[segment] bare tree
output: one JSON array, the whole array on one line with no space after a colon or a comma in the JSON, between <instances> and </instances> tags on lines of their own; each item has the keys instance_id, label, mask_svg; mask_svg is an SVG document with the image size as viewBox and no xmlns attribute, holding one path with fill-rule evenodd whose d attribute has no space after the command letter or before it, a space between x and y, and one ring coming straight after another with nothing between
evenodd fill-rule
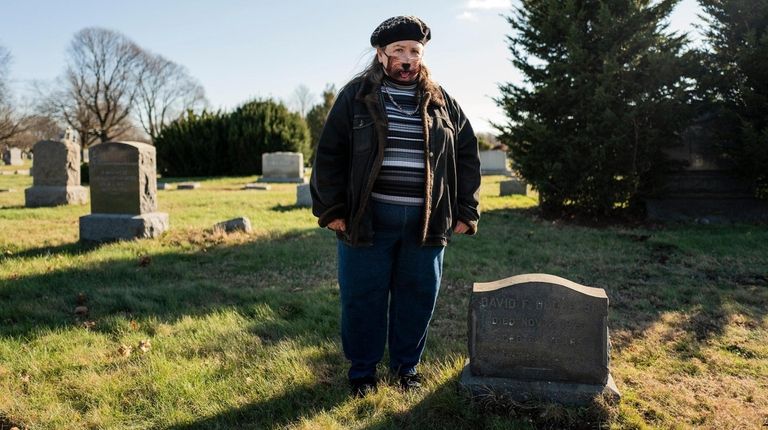
<instances>
[{"instance_id":1,"label":"bare tree","mask_svg":"<svg viewBox=\"0 0 768 430\"><path fill-rule=\"evenodd\" d=\"M294 91L292 97L292 104L297 112L299 113L302 118L305 118L307 113L314 103L315 96L311 93L309 88L305 85L301 84Z\"/></svg>"},{"instance_id":2,"label":"bare tree","mask_svg":"<svg viewBox=\"0 0 768 430\"><path fill-rule=\"evenodd\" d=\"M11 59L10 53L7 49L0 45L0 104L6 103L9 97L7 83L8 77L8 71Z\"/></svg>"},{"instance_id":3,"label":"bare tree","mask_svg":"<svg viewBox=\"0 0 768 430\"><path fill-rule=\"evenodd\" d=\"M53 118L49 116L34 114L30 114L24 118L22 126L23 130L9 140L11 146L20 148L23 150L30 150L38 141L54 139L58 138L64 130L58 122Z\"/></svg>"},{"instance_id":4,"label":"bare tree","mask_svg":"<svg viewBox=\"0 0 768 430\"><path fill-rule=\"evenodd\" d=\"M150 137L154 141L165 126L188 110L202 108L207 105L204 88L193 78L188 74L185 68L159 55L155 55L148 52L142 52L137 77L137 92L135 102L135 114L144 130Z\"/></svg>"},{"instance_id":5,"label":"bare tree","mask_svg":"<svg viewBox=\"0 0 768 430\"><path fill-rule=\"evenodd\" d=\"M5 48L0 45L0 143L5 144L16 135L24 130L24 116L14 109L13 101L8 84L9 76L9 68L11 60L11 53Z\"/></svg>"},{"instance_id":6,"label":"bare tree","mask_svg":"<svg viewBox=\"0 0 768 430\"><path fill-rule=\"evenodd\" d=\"M98 141L98 136L94 131L98 128L96 120L93 114L84 103L71 96L68 86L64 78L60 77L53 84L37 81L33 85L38 101L35 111L37 116L52 118L61 125L67 125L71 127L77 132L81 145L85 148Z\"/></svg>"},{"instance_id":7,"label":"bare tree","mask_svg":"<svg viewBox=\"0 0 768 430\"><path fill-rule=\"evenodd\" d=\"M136 77L141 74L139 70L141 49L125 36L115 31L99 28L86 28L75 34L68 51L70 57L63 80L63 91L54 94L49 101L69 125L79 132L84 146L88 145L93 140L87 136L93 134L102 142L108 141L125 132L131 128L130 119L131 108L134 104L136 93Z\"/></svg>"}]
</instances>

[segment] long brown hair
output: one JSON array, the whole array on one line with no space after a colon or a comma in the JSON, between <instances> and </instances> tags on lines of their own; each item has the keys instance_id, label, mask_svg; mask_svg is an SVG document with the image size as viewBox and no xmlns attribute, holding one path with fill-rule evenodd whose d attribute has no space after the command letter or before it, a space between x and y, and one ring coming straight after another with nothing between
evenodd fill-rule
<instances>
[{"instance_id":1,"label":"long brown hair","mask_svg":"<svg viewBox=\"0 0 768 430\"><path fill-rule=\"evenodd\" d=\"M444 100L439 85L431 79L431 74L427 66L422 61L417 78L418 87L426 94L430 95L431 102L440 105L444 105ZM359 73L353 78L352 82L364 81L377 90L381 83L385 75L383 65L378 61L378 57L375 52L372 60L366 68Z\"/></svg>"}]
</instances>

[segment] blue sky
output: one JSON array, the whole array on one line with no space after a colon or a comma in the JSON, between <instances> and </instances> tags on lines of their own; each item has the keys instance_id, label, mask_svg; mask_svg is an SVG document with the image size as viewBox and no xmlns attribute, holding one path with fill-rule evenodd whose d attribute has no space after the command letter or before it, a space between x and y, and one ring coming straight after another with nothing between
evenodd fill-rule
<instances>
[{"instance_id":1,"label":"blue sky","mask_svg":"<svg viewBox=\"0 0 768 430\"><path fill-rule=\"evenodd\" d=\"M202 83L213 107L229 109L253 97L272 97L288 101L297 86L304 83L318 96L328 82L340 87L369 62L373 52L368 43L371 31L383 20L393 15L418 15L432 28L433 37L425 52L425 59L437 81L460 103L477 131L492 131L488 121L503 121L503 115L491 99L497 92L497 84L506 81L520 81L520 77L511 65L505 40L510 28L501 15L510 11L510 0L403 1L370 2L354 1L322 1L166 0L115 2L86 0L60 1L26 0L6 3L0 16L0 44L10 50L13 57L11 68L12 85L18 95L28 97L30 84L35 80L52 80L64 70L67 47L73 34L83 27L98 26L120 31L143 47L183 65ZM672 15L670 25L674 30L695 32L690 23L697 21L698 6L694 0L683 0Z\"/></svg>"}]
</instances>

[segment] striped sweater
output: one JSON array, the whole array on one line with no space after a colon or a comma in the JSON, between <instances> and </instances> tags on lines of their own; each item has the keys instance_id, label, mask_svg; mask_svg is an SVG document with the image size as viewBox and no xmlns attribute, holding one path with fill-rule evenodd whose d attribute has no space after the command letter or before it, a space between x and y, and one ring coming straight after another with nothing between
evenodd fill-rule
<instances>
[{"instance_id":1,"label":"striped sweater","mask_svg":"<svg viewBox=\"0 0 768 430\"><path fill-rule=\"evenodd\" d=\"M373 186L372 198L381 202L413 206L421 206L424 202L424 177L425 173L424 158L424 130L419 108L419 99L415 83L410 85L401 85L385 79L381 87L382 96L388 120L388 133L382 168Z\"/></svg>"}]
</instances>

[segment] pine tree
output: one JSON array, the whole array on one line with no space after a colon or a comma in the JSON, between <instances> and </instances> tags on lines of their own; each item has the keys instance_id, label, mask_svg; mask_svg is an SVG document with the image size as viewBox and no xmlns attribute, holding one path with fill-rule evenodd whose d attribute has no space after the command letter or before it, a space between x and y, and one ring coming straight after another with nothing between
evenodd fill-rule
<instances>
[{"instance_id":1,"label":"pine tree","mask_svg":"<svg viewBox=\"0 0 768 430\"><path fill-rule=\"evenodd\" d=\"M690 80L685 78L690 60L684 52L686 36L668 33L664 22L679 0L522 0L520 5L507 19L513 30L508 40L514 66L522 72L526 82L521 85L507 83L500 86L501 95L496 102L505 110L508 122L497 127L501 133L500 139L510 147L510 155L517 171L539 191L542 209L553 214L566 210L600 216L611 214L619 207L633 206L641 195L651 191L660 181L666 164L663 149L679 141L678 133L687 121Z\"/></svg>"},{"instance_id":2,"label":"pine tree","mask_svg":"<svg viewBox=\"0 0 768 430\"><path fill-rule=\"evenodd\" d=\"M700 89L715 117L715 134L725 155L733 161L736 173L751 181L758 195L768 198L768 0L698 0L705 11L707 24L704 33L709 45L705 56L706 72L700 77Z\"/></svg>"},{"instance_id":3,"label":"pine tree","mask_svg":"<svg viewBox=\"0 0 768 430\"><path fill-rule=\"evenodd\" d=\"M334 84L328 84L322 94L323 99L322 103L317 104L310 109L306 116L306 121L310 131L311 141L311 155L309 161L307 162L312 163L314 159L314 150L317 146L321 134L327 117L331 109L336 98L336 90Z\"/></svg>"}]
</instances>

